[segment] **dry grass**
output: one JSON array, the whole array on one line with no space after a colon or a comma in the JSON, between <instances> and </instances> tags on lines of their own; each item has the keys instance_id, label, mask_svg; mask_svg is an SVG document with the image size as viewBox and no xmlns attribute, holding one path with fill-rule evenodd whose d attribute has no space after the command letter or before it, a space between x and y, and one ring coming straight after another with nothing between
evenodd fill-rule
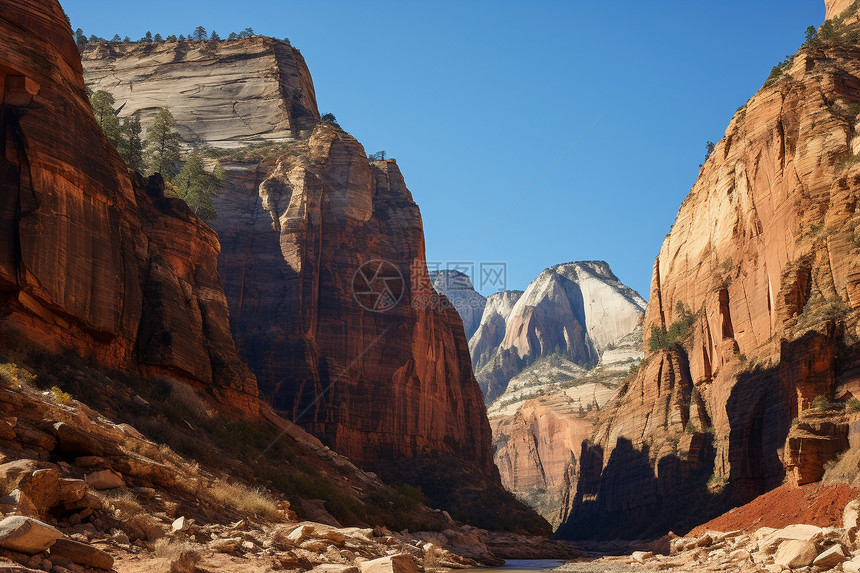
<instances>
[{"instance_id":1,"label":"dry grass","mask_svg":"<svg viewBox=\"0 0 860 573\"><path fill-rule=\"evenodd\" d=\"M269 494L260 488L255 489L239 484L231 484L221 480L216 480L205 490L211 497L224 505L245 513L252 513L259 517L271 520L275 520L281 513L278 509L276 502Z\"/></svg>"},{"instance_id":2,"label":"dry grass","mask_svg":"<svg viewBox=\"0 0 860 573\"><path fill-rule=\"evenodd\" d=\"M159 569L165 573L194 573L198 570L196 566L202 559L201 554L197 547L190 543L163 538L156 541L155 546L155 552L157 557L164 560L161 568L157 568L156 571Z\"/></svg>"},{"instance_id":3,"label":"dry grass","mask_svg":"<svg viewBox=\"0 0 860 573\"><path fill-rule=\"evenodd\" d=\"M143 512L143 507L138 501L137 496L130 490L123 488L99 491L95 489L92 493L101 498L104 508L114 513L115 516L120 519L129 519Z\"/></svg>"},{"instance_id":4,"label":"dry grass","mask_svg":"<svg viewBox=\"0 0 860 573\"><path fill-rule=\"evenodd\" d=\"M825 483L836 483L841 482L846 483L854 487L860 487L860 446L855 446L845 451L836 459L826 463L824 467L825 473L822 479Z\"/></svg>"}]
</instances>

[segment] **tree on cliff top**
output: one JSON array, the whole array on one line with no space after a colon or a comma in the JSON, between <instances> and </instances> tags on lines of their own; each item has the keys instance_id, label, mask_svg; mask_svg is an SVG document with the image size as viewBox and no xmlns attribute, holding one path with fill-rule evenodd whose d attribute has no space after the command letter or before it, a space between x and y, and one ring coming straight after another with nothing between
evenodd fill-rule
<instances>
[{"instance_id":1,"label":"tree on cliff top","mask_svg":"<svg viewBox=\"0 0 860 573\"><path fill-rule=\"evenodd\" d=\"M202 41L206 40L208 36L206 28L202 26L197 26L194 30L193 34L190 37L197 41Z\"/></svg>"},{"instance_id":2,"label":"tree on cliff top","mask_svg":"<svg viewBox=\"0 0 860 573\"><path fill-rule=\"evenodd\" d=\"M179 161L179 144L180 138L179 134L175 129L176 122L170 111L166 108L160 108L157 113L152 124L148 127L146 132L147 152L150 170L161 174L165 180L171 181L176 172L175 164Z\"/></svg>"},{"instance_id":3,"label":"tree on cliff top","mask_svg":"<svg viewBox=\"0 0 860 573\"><path fill-rule=\"evenodd\" d=\"M211 174L205 170L202 154L195 151L188 156L174 182L176 190L175 195L184 200L197 216L207 221L213 221L216 217L216 212L213 205L213 201L225 184L226 180L226 173L219 163Z\"/></svg>"}]
</instances>

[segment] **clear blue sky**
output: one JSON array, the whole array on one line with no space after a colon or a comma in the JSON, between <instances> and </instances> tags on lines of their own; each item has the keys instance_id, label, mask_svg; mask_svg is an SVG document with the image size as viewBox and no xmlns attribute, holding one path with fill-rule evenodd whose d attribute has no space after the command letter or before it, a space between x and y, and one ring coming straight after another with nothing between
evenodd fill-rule
<instances>
[{"instance_id":1,"label":"clear blue sky","mask_svg":"<svg viewBox=\"0 0 860 573\"><path fill-rule=\"evenodd\" d=\"M648 298L651 267L679 206L695 180L707 140L720 140L733 113L762 85L772 66L797 49L808 25L819 26L825 13L822 0L775 0L706 2L456 1L365 1L159 0L122 3L93 0L66 0L63 4L74 25L89 34L140 37L147 31L188 35L197 24L225 35L249 27L262 34L288 38L301 50L312 72L321 112L329 112L371 152L383 149L396 158L424 217L428 261L506 261L509 288L523 288L546 267L571 260L604 259L621 279ZM569 150L500 218L502 211L569 146Z\"/></svg>"}]
</instances>

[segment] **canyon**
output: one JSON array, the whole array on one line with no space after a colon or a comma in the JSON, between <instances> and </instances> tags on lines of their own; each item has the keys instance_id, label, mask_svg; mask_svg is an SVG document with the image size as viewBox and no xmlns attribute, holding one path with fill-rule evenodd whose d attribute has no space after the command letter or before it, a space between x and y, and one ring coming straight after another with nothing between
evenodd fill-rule
<instances>
[{"instance_id":1,"label":"canyon","mask_svg":"<svg viewBox=\"0 0 860 573\"><path fill-rule=\"evenodd\" d=\"M318 110L313 82L301 53L286 42L257 36L224 42L90 43L78 50L57 1L16 0L0 11L0 195L4 234L0 251L0 568L61 572L97 569L195 571L313 570L317 573L411 573L498 564L501 558L584 557L578 547L546 537L552 531L611 557L567 565L561 570L731 570L860 567L857 527L860 486L860 206L860 10L848 0L826 0L828 32L806 42L735 115L702 168L654 262L649 302L621 282L604 261L570 262L547 268L524 290L479 295L466 273L428 270L421 213L395 160L370 158L359 142ZM112 92L123 114L140 113L145 126L162 105L174 112L185 150L196 149L228 175L210 228L181 201L165 195L166 181L130 172L99 128L86 97L85 87Z\"/></svg>"},{"instance_id":2,"label":"canyon","mask_svg":"<svg viewBox=\"0 0 860 573\"><path fill-rule=\"evenodd\" d=\"M495 450L494 458L504 485L556 527L569 515L571 485L578 480L581 443L590 436L599 410L611 398L631 368L642 356L642 319L647 303L634 291L621 283L604 261L588 261L558 265L545 270L523 291L505 291L492 294L485 300L474 290L466 275L450 273L436 283L437 289L446 295L460 313L472 313L475 303L482 302L483 313L469 342L472 361L485 394ZM466 314L463 325L474 322L473 314Z\"/></svg>"},{"instance_id":3,"label":"canyon","mask_svg":"<svg viewBox=\"0 0 860 573\"><path fill-rule=\"evenodd\" d=\"M420 486L430 499L455 517L490 527L496 520L537 532L549 532L549 526L504 490L493 461L491 435L481 392L472 372L462 321L452 306L434 291L425 260L422 218L395 160L371 160L359 142L334 123L320 121L311 77L298 50L279 40L254 37L226 42L88 45L82 54L84 75L90 89L109 91L127 114L139 112L145 126L159 106L172 109L185 144L204 145L204 154L219 161L227 173L227 185L215 202L217 217L211 224L222 245L218 261L236 347L254 374L261 394L275 409L354 462L390 480Z\"/></svg>"}]
</instances>

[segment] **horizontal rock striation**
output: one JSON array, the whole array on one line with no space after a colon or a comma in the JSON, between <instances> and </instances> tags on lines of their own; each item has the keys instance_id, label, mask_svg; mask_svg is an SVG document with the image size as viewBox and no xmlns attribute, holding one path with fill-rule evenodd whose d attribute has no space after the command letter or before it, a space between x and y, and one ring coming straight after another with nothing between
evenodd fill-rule
<instances>
[{"instance_id":1,"label":"horizontal rock striation","mask_svg":"<svg viewBox=\"0 0 860 573\"><path fill-rule=\"evenodd\" d=\"M130 44L112 43L88 44L82 53L88 86L92 89L110 91L124 115L140 111L143 123L147 125L158 108L167 107L176 119L178 128L185 142L230 147L251 141L281 140L296 137L303 131L313 129L319 118L312 79L301 53L287 44L271 38L255 36L244 40L211 42L171 42Z\"/></svg>"},{"instance_id":2,"label":"horizontal rock striation","mask_svg":"<svg viewBox=\"0 0 860 573\"><path fill-rule=\"evenodd\" d=\"M58 2L20 1L5 5L0 16L0 138L0 220L0 323L7 343L57 352L72 350L107 367L174 376L202 385L232 407L253 415L256 402L256 383L237 355L229 330L226 302L217 271L218 240L214 232L194 216L182 202L165 199L159 177L147 181L130 174L95 122L86 96L78 52Z\"/></svg>"},{"instance_id":3,"label":"horizontal rock striation","mask_svg":"<svg viewBox=\"0 0 860 573\"><path fill-rule=\"evenodd\" d=\"M736 113L681 208L655 262L645 326L646 346L654 347L637 375L602 413L592 442L584 447L582 471L572 516L561 532L569 537L611 534L634 537L690 527L707 513L746 501L782 483L788 468L800 484L822 474L821 465L845 446L844 434L823 424L788 434L793 418L805 416L816 398L846 398L858 387L857 310L860 306L860 262L857 237L860 172L855 164L860 147L856 102L860 100L860 49L823 38L801 49L778 77L772 79ZM836 33L853 29L852 15L828 4L828 14L841 13ZM690 516L680 499L706 509L699 516ZM661 328L675 334L675 341L660 342ZM798 456L799 449L815 446L809 455ZM611 522L623 513L626 523Z\"/></svg>"}]
</instances>

